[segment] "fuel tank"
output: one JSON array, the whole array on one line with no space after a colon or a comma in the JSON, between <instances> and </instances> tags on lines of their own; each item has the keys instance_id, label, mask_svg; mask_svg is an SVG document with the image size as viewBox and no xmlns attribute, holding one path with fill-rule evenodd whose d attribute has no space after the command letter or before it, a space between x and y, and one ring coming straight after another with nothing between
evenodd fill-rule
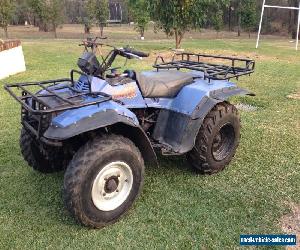
<instances>
[{"instance_id":1,"label":"fuel tank","mask_svg":"<svg viewBox=\"0 0 300 250\"><path fill-rule=\"evenodd\" d=\"M107 93L105 94L111 95L113 100L120 101L127 108L146 108L146 104L144 99L138 86L135 80L133 80L130 78L124 77L108 78L104 80L100 78L96 77L90 77L88 80L88 76L81 76L75 85L75 89L82 91L89 91L89 80L91 83L91 92L97 93L98 92Z\"/></svg>"}]
</instances>

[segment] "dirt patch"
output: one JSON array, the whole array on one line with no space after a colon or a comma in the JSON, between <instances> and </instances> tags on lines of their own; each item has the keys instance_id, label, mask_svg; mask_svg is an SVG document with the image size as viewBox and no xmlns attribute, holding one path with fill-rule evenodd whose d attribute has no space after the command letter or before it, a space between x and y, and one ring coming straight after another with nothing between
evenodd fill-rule
<instances>
[{"instance_id":1,"label":"dirt patch","mask_svg":"<svg viewBox=\"0 0 300 250\"><path fill-rule=\"evenodd\" d=\"M248 104L240 103L239 103L235 105L238 110L241 110L247 112L253 112L257 111L258 107Z\"/></svg>"},{"instance_id":2,"label":"dirt patch","mask_svg":"<svg viewBox=\"0 0 300 250\"><path fill-rule=\"evenodd\" d=\"M291 213L286 215L281 218L281 224L283 231L287 234L296 234L297 236L297 246L295 247L287 247L287 249L291 250L300 249L300 204L290 203L289 206L290 206L292 211Z\"/></svg>"},{"instance_id":3,"label":"dirt patch","mask_svg":"<svg viewBox=\"0 0 300 250\"><path fill-rule=\"evenodd\" d=\"M287 96L287 98L300 100L300 91L299 91L295 93Z\"/></svg>"}]
</instances>

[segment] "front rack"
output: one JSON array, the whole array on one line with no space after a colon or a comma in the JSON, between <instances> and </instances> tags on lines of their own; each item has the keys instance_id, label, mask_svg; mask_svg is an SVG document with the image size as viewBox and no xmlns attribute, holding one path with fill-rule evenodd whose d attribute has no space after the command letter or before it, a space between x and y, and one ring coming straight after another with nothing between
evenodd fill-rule
<instances>
[{"instance_id":1,"label":"front rack","mask_svg":"<svg viewBox=\"0 0 300 250\"><path fill-rule=\"evenodd\" d=\"M57 142L51 142L43 137L42 136L45 131L49 126L52 119L52 114L57 115L59 112L99 104L111 100L113 96L100 92L84 92L77 90L74 86L74 73L85 74L78 71L74 70L71 73L71 78L53 80L38 82L33 82L10 84L5 85L4 87L12 97L18 101L22 105L21 116L22 123L26 129L30 131L35 136L42 139L46 142L54 145L58 145ZM29 89L30 87L34 89L35 94ZM90 98L82 98L84 97L92 97Z\"/></svg>"},{"instance_id":2,"label":"front rack","mask_svg":"<svg viewBox=\"0 0 300 250\"><path fill-rule=\"evenodd\" d=\"M184 53L176 53L173 57L172 61L168 62L165 62L163 57L160 56L156 58L155 64L152 66L158 70L167 69L167 70L174 69L180 70L181 69L186 69L198 71L205 73L203 76L205 80L228 80L234 78L238 79L238 77L245 75L249 75L254 73L255 65L255 61L251 59L237 58L233 57L221 56L217 56L204 54ZM222 64L209 62L210 60L214 61L218 60L223 62L226 64ZM163 62L158 63L159 58ZM208 60L206 63L204 59ZM178 58L179 56L179 60L175 60ZM236 65L240 63L242 65Z\"/></svg>"},{"instance_id":3,"label":"front rack","mask_svg":"<svg viewBox=\"0 0 300 250\"><path fill-rule=\"evenodd\" d=\"M9 92L9 94L21 104L23 108L30 112L32 114L46 114L84 107L97 104L111 100L113 96L101 92L97 93L93 92L84 92L77 90L74 86L74 73L85 74L72 69L70 79L68 78L53 80L37 82L32 82L8 84L3 87ZM60 105L54 106L50 105L44 100L50 97L54 98ZM86 101L82 102L82 99L79 98L84 96L99 97L90 101ZM72 93L65 97L57 91L67 89ZM34 92L38 93L42 90L44 90L44 94L35 94L30 91L27 87L36 87ZM21 90L21 96L16 95L16 90ZM31 103L28 101L31 100Z\"/></svg>"}]
</instances>

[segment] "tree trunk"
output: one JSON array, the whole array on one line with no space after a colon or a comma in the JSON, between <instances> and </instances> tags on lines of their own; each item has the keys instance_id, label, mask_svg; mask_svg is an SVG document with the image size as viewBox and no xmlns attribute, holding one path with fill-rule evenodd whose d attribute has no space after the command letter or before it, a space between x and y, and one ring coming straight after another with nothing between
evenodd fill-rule
<instances>
[{"instance_id":1,"label":"tree trunk","mask_svg":"<svg viewBox=\"0 0 300 250\"><path fill-rule=\"evenodd\" d=\"M141 27L140 29L140 33L141 37L145 37L144 36L145 29Z\"/></svg>"},{"instance_id":2,"label":"tree trunk","mask_svg":"<svg viewBox=\"0 0 300 250\"><path fill-rule=\"evenodd\" d=\"M178 31L179 30L175 29L175 35L176 49L179 49L180 48L180 44Z\"/></svg>"},{"instance_id":3,"label":"tree trunk","mask_svg":"<svg viewBox=\"0 0 300 250\"><path fill-rule=\"evenodd\" d=\"M292 33L293 29L293 25L292 21L293 21L292 17L293 13L293 10L289 10L289 15L288 20L289 18L288 24L289 22L288 31L290 33Z\"/></svg>"},{"instance_id":4,"label":"tree trunk","mask_svg":"<svg viewBox=\"0 0 300 250\"><path fill-rule=\"evenodd\" d=\"M251 31L248 31L249 39L251 38Z\"/></svg>"},{"instance_id":5,"label":"tree trunk","mask_svg":"<svg viewBox=\"0 0 300 250\"><path fill-rule=\"evenodd\" d=\"M42 22L40 20L38 23L39 31L45 31L44 28L44 26Z\"/></svg>"},{"instance_id":6,"label":"tree trunk","mask_svg":"<svg viewBox=\"0 0 300 250\"><path fill-rule=\"evenodd\" d=\"M54 36L56 40L57 38L57 29L56 25L53 25Z\"/></svg>"},{"instance_id":7,"label":"tree trunk","mask_svg":"<svg viewBox=\"0 0 300 250\"><path fill-rule=\"evenodd\" d=\"M9 38L8 33L8 27L6 26L4 27L5 37L8 39Z\"/></svg>"},{"instance_id":8,"label":"tree trunk","mask_svg":"<svg viewBox=\"0 0 300 250\"><path fill-rule=\"evenodd\" d=\"M180 49L181 45L181 42L184 36L184 32L178 31L176 28L174 31L175 36L176 48L176 49Z\"/></svg>"},{"instance_id":9,"label":"tree trunk","mask_svg":"<svg viewBox=\"0 0 300 250\"><path fill-rule=\"evenodd\" d=\"M48 27L47 23L41 22L39 22L38 26L39 24L39 31L48 32L49 31L49 27Z\"/></svg>"},{"instance_id":10,"label":"tree trunk","mask_svg":"<svg viewBox=\"0 0 300 250\"><path fill-rule=\"evenodd\" d=\"M228 11L228 28L230 33L231 29L231 23L232 11L231 7L232 8L230 4Z\"/></svg>"},{"instance_id":11,"label":"tree trunk","mask_svg":"<svg viewBox=\"0 0 300 250\"><path fill-rule=\"evenodd\" d=\"M28 23L28 25L32 25L32 21L28 12L24 15L26 15L26 19Z\"/></svg>"},{"instance_id":12,"label":"tree trunk","mask_svg":"<svg viewBox=\"0 0 300 250\"><path fill-rule=\"evenodd\" d=\"M239 13L238 20L238 35L240 38L241 34L241 16Z\"/></svg>"},{"instance_id":13,"label":"tree trunk","mask_svg":"<svg viewBox=\"0 0 300 250\"><path fill-rule=\"evenodd\" d=\"M86 34L90 34L90 27L89 26L85 24L84 27L84 33Z\"/></svg>"},{"instance_id":14,"label":"tree trunk","mask_svg":"<svg viewBox=\"0 0 300 250\"><path fill-rule=\"evenodd\" d=\"M102 24L100 24L100 37L103 37L104 29L104 25Z\"/></svg>"},{"instance_id":15,"label":"tree trunk","mask_svg":"<svg viewBox=\"0 0 300 250\"><path fill-rule=\"evenodd\" d=\"M293 23L292 27L293 27L292 35L292 39L296 39L297 35L297 33L298 25L297 27L298 21L298 15L299 11L298 10L294 10L293 19ZM298 8L296 7L298 7L298 2L299 1L295 0L293 2L294 7Z\"/></svg>"},{"instance_id":16,"label":"tree trunk","mask_svg":"<svg viewBox=\"0 0 300 250\"><path fill-rule=\"evenodd\" d=\"M181 42L184 36L184 33L180 32L179 33L179 47L181 44Z\"/></svg>"},{"instance_id":17,"label":"tree trunk","mask_svg":"<svg viewBox=\"0 0 300 250\"><path fill-rule=\"evenodd\" d=\"M237 9L238 13L238 37L242 36L241 35L241 1L238 1Z\"/></svg>"}]
</instances>

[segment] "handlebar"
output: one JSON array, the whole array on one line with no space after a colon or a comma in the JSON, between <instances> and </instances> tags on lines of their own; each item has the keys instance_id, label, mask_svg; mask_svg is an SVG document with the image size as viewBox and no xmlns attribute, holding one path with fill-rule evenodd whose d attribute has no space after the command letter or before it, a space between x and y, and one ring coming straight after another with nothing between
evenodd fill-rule
<instances>
[{"instance_id":1,"label":"handlebar","mask_svg":"<svg viewBox=\"0 0 300 250\"><path fill-rule=\"evenodd\" d=\"M93 50L97 48L99 46L106 46L111 47L121 56L125 57L129 59L135 58L140 59L144 57L148 57L150 53L146 53L139 51L133 49L128 47L118 49L113 46L99 42L97 42L98 39L102 39L103 40L108 38L106 37L96 37L95 39L89 38L88 38L82 42L79 46L85 46L86 50L88 49L86 48L90 48Z\"/></svg>"},{"instance_id":2,"label":"handlebar","mask_svg":"<svg viewBox=\"0 0 300 250\"><path fill-rule=\"evenodd\" d=\"M130 48L126 48L123 50L127 53L135 55L138 57L149 57L149 53L145 53L140 51L134 50Z\"/></svg>"},{"instance_id":3,"label":"handlebar","mask_svg":"<svg viewBox=\"0 0 300 250\"><path fill-rule=\"evenodd\" d=\"M123 49L116 49L115 52L116 50L117 54L128 59L137 59L141 60L143 58L135 54L129 52Z\"/></svg>"},{"instance_id":4,"label":"handlebar","mask_svg":"<svg viewBox=\"0 0 300 250\"><path fill-rule=\"evenodd\" d=\"M102 46L100 47L106 46L112 48L112 50L105 56L101 55L102 62L100 64L99 69L99 73L100 75L104 74L105 71L109 69L118 55L124 57L128 59L140 59L140 60L144 57L148 57L150 53L146 53L139 51L135 50L127 46L128 47L122 48L117 48L108 44L96 40L101 39L105 39L107 38L102 38L96 37L95 39L89 38L88 37L85 41L84 39L81 44L78 45L80 46L84 46L86 52L90 52L96 56L98 46Z\"/></svg>"}]
</instances>

